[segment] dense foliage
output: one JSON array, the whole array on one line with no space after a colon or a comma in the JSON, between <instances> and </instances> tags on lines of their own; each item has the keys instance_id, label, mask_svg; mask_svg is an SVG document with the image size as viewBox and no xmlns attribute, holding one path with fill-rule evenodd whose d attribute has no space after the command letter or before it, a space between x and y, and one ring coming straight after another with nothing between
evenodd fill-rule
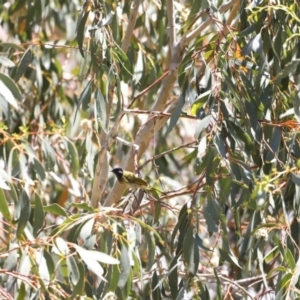
<instances>
[{"instance_id":1,"label":"dense foliage","mask_svg":"<svg viewBox=\"0 0 300 300\"><path fill-rule=\"evenodd\" d=\"M298 132L300 117L300 43L299 39L300 9L296 1L201 1L197 0L127 1L36 1L12 0L0 4L0 146L1 278L0 299L264 299L296 299L300 297L300 249L300 137ZM140 175L156 189L149 192L126 190L109 171L116 165Z\"/></svg>"}]
</instances>

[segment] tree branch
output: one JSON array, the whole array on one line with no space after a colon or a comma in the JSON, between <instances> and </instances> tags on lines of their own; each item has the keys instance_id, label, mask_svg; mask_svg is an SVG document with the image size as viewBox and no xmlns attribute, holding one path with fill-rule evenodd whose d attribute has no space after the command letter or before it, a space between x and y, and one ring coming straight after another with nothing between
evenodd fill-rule
<instances>
[{"instance_id":1,"label":"tree branch","mask_svg":"<svg viewBox=\"0 0 300 300\"><path fill-rule=\"evenodd\" d=\"M174 5L173 0L167 0L166 7L168 19L169 37L169 46L171 53L171 57L173 54L173 47L174 47L176 42L175 39L176 38L175 33L175 22L174 9Z\"/></svg>"},{"instance_id":2,"label":"tree branch","mask_svg":"<svg viewBox=\"0 0 300 300\"><path fill-rule=\"evenodd\" d=\"M139 6L140 4L140 0L134 0L131 6L131 14L129 22L127 26L127 29L121 46L122 50L126 53L129 47L131 39L135 26L138 13Z\"/></svg>"}]
</instances>

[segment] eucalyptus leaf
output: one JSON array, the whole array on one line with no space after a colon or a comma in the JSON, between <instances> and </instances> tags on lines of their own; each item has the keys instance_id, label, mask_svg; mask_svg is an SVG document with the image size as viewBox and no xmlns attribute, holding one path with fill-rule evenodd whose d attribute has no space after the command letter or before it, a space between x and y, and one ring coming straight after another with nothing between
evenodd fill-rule
<instances>
[{"instance_id":1,"label":"eucalyptus leaf","mask_svg":"<svg viewBox=\"0 0 300 300\"><path fill-rule=\"evenodd\" d=\"M89 11L85 12L83 9L80 14L79 18L77 22L77 34L76 38L78 43L80 54L81 52L82 57L84 57L83 44L85 30L85 26L89 15Z\"/></svg>"},{"instance_id":2,"label":"eucalyptus leaf","mask_svg":"<svg viewBox=\"0 0 300 300\"><path fill-rule=\"evenodd\" d=\"M30 216L30 202L27 194L25 190L22 190L20 196L19 200L20 210L20 215L18 220L17 231L17 237L20 238L26 226Z\"/></svg>"}]
</instances>

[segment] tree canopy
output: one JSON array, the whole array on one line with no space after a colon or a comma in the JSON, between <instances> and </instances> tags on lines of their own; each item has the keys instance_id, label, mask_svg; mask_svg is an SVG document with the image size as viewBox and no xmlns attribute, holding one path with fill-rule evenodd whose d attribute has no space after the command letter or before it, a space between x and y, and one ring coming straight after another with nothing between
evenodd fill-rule
<instances>
[{"instance_id":1,"label":"tree canopy","mask_svg":"<svg viewBox=\"0 0 300 300\"><path fill-rule=\"evenodd\" d=\"M297 1L201 1L197 0L125 1L33 1L15 0L0 4L0 141L1 299L298 299L300 295L299 275L300 213L300 145L299 141L300 101L300 43L299 39L300 11ZM120 167L142 177L154 188L150 191L128 189L118 182L111 171L115 167Z\"/></svg>"}]
</instances>

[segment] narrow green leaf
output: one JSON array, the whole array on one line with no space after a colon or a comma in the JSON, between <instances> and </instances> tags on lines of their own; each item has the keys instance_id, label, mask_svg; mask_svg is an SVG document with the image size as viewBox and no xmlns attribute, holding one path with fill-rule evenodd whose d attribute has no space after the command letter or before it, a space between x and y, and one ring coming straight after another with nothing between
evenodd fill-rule
<instances>
[{"instance_id":1,"label":"narrow green leaf","mask_svg":"<svg viewBox=\"0 0 300 300\"><path fill-rule=\"evenodd\" d=\"M0 43L0 48L7 49L11 48L22 51L25 51L25 49L21 46L17 44L8 42L4 42L6 43Z\"/></svg>"},{"instance_id":2,"label":"narrow green leaf","mask_svg":"<svg viewBox=\"0 0 300 300\"><path fill-rule=\"evenodd\" d=\"M15 76L15 81L17 82L23 75L26 71L33 58L32 52L30 48L24 53L24 54L20 60L18 64L17 70Z\"/></svg>"},{"instance_id":3,"label":"narrow green leaf","mask_svg":"<svg viewBox=\"0 0 300 300\"><path fill-rule=\"evenodd\" d=\"M185 235L183 251L185 262L187 265L187 269L189 273L189 275L195 276L197 272L198 268L199 260L199 251L197 246L196 246L193 234L193 227L194 226L190 225L187 230Z\"/></svg>"},{"instance_id":4,"label":"narrow green leaf","mask_svg":"<svg viewBox=\"0 0 300 300\"><path fill-rule=\"evenodd\" d=\"M71 202L70 207L75 207L82 210L89 212L95 212L94 208L92 207L87 203L72 203Z\"/></svg>"},{"instance_id":5,"label":"narrow green leaf","mask_svg":"<svg viewBox=\"0 0 300 300\"><path fill-rule=\"evenodd\" d=\"M49 141L42 141L42 149L46 159L45 168L47 170L52 170L56 162L56 155L52 147L48 142Z\"/></svg>"},{"instance_id":6,"label":"narrow green leaf","mask_svg":"<svg viewBox=\"0 0 300 300\"><path fill-rule=\"evenodd\" d=\"M221 209L219 206L219 204L215 203L216 201L214 198L209 195L207 198L207 201L206 206L204 210L204 215L207 225L209 233L210 232L218 232L219 229L217 224L219 223L220 219Z\"/></svg>"},{"instance_id":7,"label":"narrow green leaf","mask_svg":"<svg viewBox=\"0 0 300 300\"><path fill-rule=\"evenodd\" d=\"M129 270L129 274L128 279L125 286L124 291L124 298L122 299L128 299L130 294L131 294L132 290L133 278L133 273L131 267Z\"/></svg>"},{"instance_id":8,"label":"narrow green leaf","mask_svg":"<svg viewBox=\"0 0 300 300\"><path fill-rule=\"evenodd\" d=\"M178 294L178 279L177 266L177 262L178 258L179 257L175 256L172 261L170 265L169 270L173 270L169 273L168 280L169 278L169 283L172 299L176 299Z\"/></svg>"},{"instance_id":9,"label":"narrow green leaf","mask_svg":"<svg viewBox=\"0 0 300 300\"><path fill-rule=\"evenodd\" d=\"M213 268L216 280L217 280L217 284L216 286L218 299L222 299L222 285L218 276L216 268Z\"/></svg>"},{"instance_id":10,"label":"narrow green leaf","mask_svg":"<svg viewBox=\"0 0 300 300\"><path fill-rule=\"evenodd\" d=\"M290 269L293 270L295 269L296 265L296 264L294 256L290 250L290 249L286 248L288 249L285 249L284 254L284 258L285 262Z\"/></svg>"},{"instance_id":11,"label":"narrow green leaf","mask_svg":"<svg viewBox=\"0 0 300 300\"><path fill-rule=\"evenodd\" d=\"M97 261L107 264L120 264L120 261L117 259L105 253L99 251L91 250L86 250L88 255L92 258L96 260Z\"/></svg>"},{"instance_id":12,"label":"narrow green leaf","mask_svg":"<svg viewBox=\"0 0 300 300\"><path fill-rule=\"evenodd\" d=\"M125 52L116 44L115 43L115 48L111 48L112 54L116 61L120 61L119 62L122 67L122 69L125 69L128 73L128 74L132 75L132 66Z\"/></svg>"},{"instance_id":13,"label":"narrow green leaf","mask_svg":"<svg viewBox=\"0 0 300 300\"><path fill-rule=\"evenodd\" d=\"M73 292L71 298L71 299L75 299L77 295L78 296L82 295L84 287L85 279L85 272L83 264L79 261L78 262L77 260L76 265L78 269L78 273L79 273L77 284L74 287Z\"/></svg>"},{"instance_id":14,"label":"narrow green leaf","mask_svg":"<svg viewBox=\"0 0 300 300\"><path fill-rule=\"evenodd\" d=\"M155 201L154 204L155 210L154 215L155 213L154 218L154 224L156 224L158 222L161 215L161 202L159 201ZM153 193L155 198L159 198L159 195L158 195L156 190L154 190Z\"/></svg>"},{"instance_id":15,"label":"narrow green leaf","mask_svg":"<svg viewBox=\"0 0 300 300\"><path fill-rule=\"evenodd\" d=\"M146 270L150 271L155 261L155 244L152 237L148 231L145 231L144 234L145 241L147 242L148 254L148 259L147 266Z\"/></svg>"},{"instance_id":16,"label":"narrow green leaf","mask_svg":"<svg viewBox=\"0 0 300 300\"><path fill-rule=\"evenodd\" d=\"M21 282L21 285L17 292L17 298L14 299L18 300L21 300L26 299L27 294L24 282ZM22 274L24 274L23 272Z\"/></svg>"},{"instance_id":17,"label":"narrow green leaf","mask_svg":"<svg viewBox=\"0 0 300 300\"><path fill-rule=\"evenodd\" d=\"M230 128L234 130L238 137L239 138L244 142L246 147L250 150L253 145L253 141L249 135L242 129L240 123L239 125L232 122L228 120L226 121L229 127Z\"/></svg>"},{"instance_id":18,"label":"narrow green leaf","mask_svg":"<svg viewBox=\"0 0 300 300\"><path fill-rule=\"evenodd\" d=\"M106 131L107 129L107 117L106 102L102 93L100 89L97 89L95 97L95 103L96 107L95 112L96 116L95 116L97 120L99 120L100 123L103 130Z\"/></svg>"},{"instance_id":19,"label":"narrow green leaf","mask_svg":"<svg viewBox=\"0 0 300 300\"><path fill-rule=\"evenodd\" d=\"M279 283L279 285L280 289L284 289L288 286L290 286L292 277L292 274L290 273L288 273L284 275L282 279Z\"/></svg>"},{"instance_id":20,"label":"narrow green leaf","mask_svg":"<svg viewBox=\"0 0 300 300\"><path fill-rule=\"evenodd\" d=\"M69 273L70 278L73 285L76 285L80 279L80 275L79 270L77 266L78 262L75 258L74 256L68 256L67 258L67 262Z\"/></svg>"},{"instance_id":21,"label":"narrow green leaf","mask_svg":"<svg viewBox=\"0 0 300 300\"><path fill-rule=\"evenodd\" d=\"M57 237L54 242L54 244L52 248L52 252L61 257L64 257L68 255L70 251L67 243L63 238L59 237Z\"/></svg>"},{"instance_id":22,"label":"narrow green leaf","mask_svg":"<svg viewBox=\"0 0 300 300\"><path fill-rule=\"evenodd\" d=\"M59 205L55 203L47 206L44 206L44 211L56 215L67 217L67 214L64 208L63 208Z\"/></svg>"},{"instance_id":23,"label":"narrow green leaf","mask_svg":"<svg viewBox=\"0 0 300 300\"><path fill-rule=\"evenodd\" d=\"M67 264L68 257L60 257L60 258L56 263L57 266L58 264L58 268L61 275L63 276L64 280L65 283L69 283L69 273L70 271L68 267L68 262Z\"/></svg>"},{"instance_id":24,"label":"narrow green leaf","mask_svg":"<svg viewBox=\"0 0 300 300\"><path fill-rule=\"evenodd\" d=\"M182 109L184 105L184 98L182 94L181 94L179 98L178 106L176 108L172 114L172 115L170 119L169 125L166 132L165 136L167 136L173 129L177 123L179 119L182 112Z\"/></svg>"},{"instance_id":25,"label":"narrow green leaf","mask_svg":"<svg viewBox=\"0 0 300 300\"><path fill-rule=\"evenodd\" d=\"M17 100L22 101L22 98L19 90L17 86L13 80L11 78L6 75L2 73L0 73L0 79L4 84L11 92L12 94Z\"/></svg>"},{"instance_id":26,"label":"narrow green leaf","mask_svg":"<svg viewBox=\"0 0 300 300\"><path fill-rule=\"evenodd\" d=\"M83 43L85 30L85 26L87 19L89 15L89 11L85 12L86 11L82 10L78 19L77 24L77 33L76 37L78 44L80 53L84 59Z\"/></svg>"},{"instance_id":27,"label":"narrow green leaf","mask_svg":"<svg viewBox=\"0 0 300 300\"><path fill-rule=\"evenodd\" d=\"M262 137L262 132L260 124L258 123L256 111L254 104L251 103L247 101L245 102L248 115L249 115L251 126L253 130L252 131L254 137L257 142L261 143Z\"/></svg>"},{"instance_id":28,"label":"narrow green leaf","mask_svg":"<svg viewBox=\"0 0 300 300\"><path fill-rule=\"evenodd\" d=\"M279 63L280 59L281 53L283 49L282 48L282 29L284 29L280 26L277 27L277 32L276 34L274 43L271 43L271 48L272 46L275 56L275 57Z\"/></svg>"},{"instance_id":29,"label":"narrow green leaf","mask_svg":"<svg viewBox=\"0 0 300 300\"><path fill-rule=\"evenodd\" d=\"M191 58L194 53L194 50L192 49L186 53L179 67L178 74L178 81L179 85L181 88L185 85L188 78L188 75L193 63L193 61Z\"/></svg>"},{"instance_id":30,"label":"narrow green leaf","mask_svg":"<svg viewBox=\"0 0 300 300\"><path fill-rule=\"evenodd\" d=\"M108 269L108 275L106 277L108 281L109 284L107 288L110 291L116 291L117 287L118 287L119 276L120 274L120 270L118 265L110 265Z\"/></svg>"},{"instance_id":31,"label":"narrow green leaf","mask_svg":"<svg viewBox=\"0 0 300 300\"><path fill-rule=\"evenodd\" d=\"M125 287L129 274L129 273L131 269L129 256L127 248L124 244L121 245L120 258L120 267L121 271L119 276L118 287L122 289L123 288Z\"/></svg>"},{"instance_id":32,"label":"narrow green leaf","mask_svg":"<svg viewBox=\"0 0 300 300\"><path fill-rule=\"evenodd\" d=\"M184 241L183 254L186 264L187 263L188 265L191 259L191 256L193 256L194 247L193 246L194 241L193 234L193 227L191 224L187 229L185 233Z\"/></svg>"},{"instance_id":33,"label":"narrow green leaf","mask_svg":"<svg viewBox=\"0 0 300 300\"><path fill-rule=\"evenodd\" d=\"M200 255L199 250L195 241L195 238L194 240L194 251L193 264L190 265L192 266L188 268L190 269L188 269L191 275L196 276L199 266L200 260Z\"/></svg>"},{"instance_id":34,"label":"narrow green leaf","mask_svg":"<svg viewBox=\"0 0 300 300\"><path fill-rule=\"evenodd\" d=\"M266 275L267 275L264 270L264 262L263 255L262 251L258 248L256 249L257 253L257 258L260 271L263 277L263 279L262 277L265 287L269 286L268 285L266 279Z\"/></svg>"},{"instance_id":35,"label":"narrow green leaf","mask_svg":"<svg viewBox=\"0 0 300 300\"><path fill-rule=\"evenodd\" d=\"M44 250L44 257L46 261L47 267L51 278L55 278L55 265L52 258L51 254L45 249Z\"/></svg>"},{"instance_id":36,"label":"narrow green leaf","mask_svg":"<svg viewBox=\"0 0 300 300\"><path fill-rule=\"evenodd\" d=\"M182 252L184 244L184 239L189 222L189 215L187 210L185 214L184 212L186 207L185 208L181 210L179 217L179 223L178 221L179 226L178 228L180 233L178 239L176 253L176 255L180 255Z\"/></svg>"},{"instance_id":37,"label":"narrow green leaf","mask_svg":"<svg viewBox=\"0 0 300 300\"><path fill-rule=\"evenodd\" d=\"M87 84L83 91L82 92L79 98L79 102L78 106L81 106L82 104L82 109L85 110L88 108L88 105L91 99L92 83L93 83L91 79Z\"/></svg>"},{"instance_id":38,"label":"narrow green leaf","mask_svg":"<svg viewBox=\"0 0 300 300\"><path fill-rule=\"evenodd\" d=\"M158 281L158 277L156 272L155 270L152 276L151 284L152 294L152 299L155 300L160 300L162 299L160 289L158 285L159 279Z\"/></svg>"},{"instance_id":39,"label":"narrow green leaf","mask_svg":"<svg viewBox=\"0 0 300 300\"><path fill-rule=\"evenodd\" d=\"M198 97L192 105L190 113L192 115L197 115L199 110L202 108L207 101L209 97L211 94L211 90L209 90L199 95Z\"/></svg>"},{"instance_id":40,"label":"narrow green leaf","mask_svg":"<svg viewBox=\"0 0 300 300\"><path fill-rule=\"evenodd\" d=\"M90 218L87 222L83 223L82 227L80 228L79 229L79 238L83 241L83 245L82 246L87 249L91 249L93 248L96 241L95 239L95 235L93 233L94 222L95 222L94 218Z\"/></svg>"},{"instance_id":41,"label":"narrow green leaf","mask_svg":"<svg viewBox=\"0 0 300 300\"><path fill-rule=\"evenodd\" d=\"M43 206L39 195L37 194L35 194L35 198L34 217L33 230L33 234L36 238L38 232L42 227L44 223L44 215Z\"/></svg>"},{"instance_id":42,"label":"narrow green leaf","mask_svg":"<svg viewBox=\"0 0 300 300\"><path fill-rule=\"evenodd\" d=\"M46 173L44 167L40 162L40 161L35 158L33 158L33 166L37 174L40 178L41 182L42 181L46 179Z\"/></svg>"},{"instance_id":43,"label":"narrow green leaf","mask_svg":"<svg viewBox=\"0 0 300 300\"><path fill-rule=\"evenodd\" d=\"M15 63L5 56L0 55L0 65L4 66L2 67L6 67L10 68L15 66Z\"/></svg>"},{"instance_id":44,"label":"narrow green leaf","mask_svg":"<svg viewBox=\"0 0 300 300\"><path fill-rule=\"evenodd\" d=\"M104 272L103 267L102 269L101 265L98 263L99 262L89 255L89 251L85 249L74 244L74 246L77 252L80 256L81 258L87 266L89 270L93 272L96 275L102 280L106 282L107 282L105 278L102 276Z\"/></svg>"},{"instance_id":45,"label":"narrow green leaf","mask_svg":"<svg viewBox=\"0 0 300 300\"><path fill-rule=\"evenodd\" d=\"M70 163L71 163L71 168L73 176L76 178L78 174L79 168L79 159L77 149L74 144L74 143L70 141L70 140L65 137L64 139L67 143L68 154Z\"/></svg>"},{"instance_id":46,"label":"narrow green leaf","mask_svg":"<svg viewBox=\"0 0 300 300\"><path fill-rule=\"evenodd\" d=\"M41 249L39 249L39 250L35 252L35 258L37 267L38 265L38 270L39 276L46 288L47 287L48 287L50 283L50 274L49 272L47 263L45 258L43 254L43 250Z\"/></svg>"},{"instance_id":47,"label":"narrow green leaf","mask_svg":"<svg viewBox=\"0 0 300 300\"><path fill-rule=\"evenodd\" d=\"M265 256L264 258L266 263L268 264L272 262L273 261L275 260L279 253L277 245L276 247L272 248ZM268 276L270 275L269 273Z\"/></svg>"},{"instance_id":48,"label":"narrow green leaf","mask_svg":"<svg viewBox=\"0 0 300 300\"><path fill-rule=\"evenodd\" d=\"M12 219L8 206L6 197L4 192L1 188L0 190L0 211L3 215L6 220L10 222Z\"/></svg>"},{"instance_id":49,"label":"narrow green leaf","mask_svg":"<svg viewBox=\"0 0 300 300\"><path fill-rule=\"evenodd\" d=\"M17 231L17 237L20 238L26 226L30 216L30 202L27 194L25 190L23 189L21 192L19 199L20 205L20 215L18 220Z\"/></svg>"},{"instance_id":50,"label":"narrow green leaf","mask_svg":"<svg viewBox=\"0 0 300 300\"><path fill-rule=\"evenodd\" d=\"M218 133L216 134L214 139L214 143L220 155L224 158L226 158L226 153L225 144L222 137L220 132L216 132Z\"/></svg>"},{"instance_id":51,"label":"narrow green leaf","mask_svg":"<svg viewBox=\"0 0 300 300\"><path fill-rule=\"evenodd\" d=\"M92 80L90 80L85 87L82 92L79 98L78 103L75 114L74 119L75 121L77 113L81 105L84 112L88 107L88 105L91 99L92 88Z\"/></svg>"},{"instance_id":52,"label":"narrow green leaf","mask_svg":"<svg viewBox=\"0 0 300 300\"><path fill-rule=\"evenodd\" d=\"M272 161L277 154L281 141L281 129L278 127L274 127L269 145L268 149L269 149L266 155L265 160L267 162L272 162Z\"/></svg>"}]
</instances>

